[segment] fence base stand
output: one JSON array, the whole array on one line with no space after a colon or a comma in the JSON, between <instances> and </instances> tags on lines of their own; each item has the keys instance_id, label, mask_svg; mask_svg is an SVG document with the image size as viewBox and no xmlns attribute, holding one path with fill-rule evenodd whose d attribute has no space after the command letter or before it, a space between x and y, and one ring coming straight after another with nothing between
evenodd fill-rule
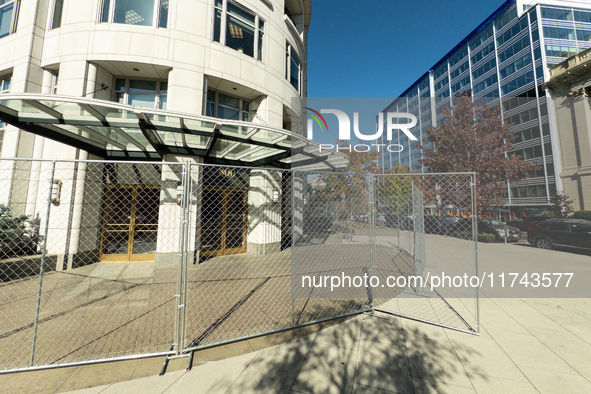
<instances>
[{"instance_id":1,"label":"fence base stand","mask_svg":"<svg viewBox=\"0 0 591 394\"><path fill-rule=\"evenodd\" d=\"M186 371L190 371L192 369L194 356L195 351L191 351L189 355L188 364L186 370Z\"/></svg>"},{"instance_id":2,"label":"fence base stand","mask_svg":"<svg viewBox=\"0 0 591 394\"><path fill-rule=\"evenodd\" d=\"M167 355L166 354L165 359L163 365L159 374L159 376L163 376L166 372L170 358L169 357L171 356ZM169 351L172 351L174 348L174 344L170 347Z\"/></svg>"},{"instance_id":3,"label":"fence base stand","mask_svg":"<svg viewBox=\"0 0 591 394\"><path fill-rule=\"evenodd\" d=\"M386 316L381 316L376 314L372 311L373 312L364 312L364 315L368 315L369 316L378 318L386 320L391 320L391 318Z\"/></svg>"},{"instance_id":4,"label":"fence base stand","mask_svg":"<svg viewBox=\"0 0 591 394\"><path fill-rule=\"evenodd\" d=\"M163 376L166 372L168 366L169 360L168 356L166 356L165 360L159 374L159 376Z\"/></svg>"}]
</instances>

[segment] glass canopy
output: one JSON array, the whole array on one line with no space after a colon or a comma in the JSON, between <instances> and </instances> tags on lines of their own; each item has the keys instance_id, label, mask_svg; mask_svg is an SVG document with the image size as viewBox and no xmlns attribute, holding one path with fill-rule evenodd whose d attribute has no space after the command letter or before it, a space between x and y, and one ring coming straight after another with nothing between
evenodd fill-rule
<instances>
[{"instance_id":1,"label":"glass canopy","mask_svg":"<svg viewBox=\"0 0 591 394\"><path fill-rule=\"evenodd\" d=\"M233 121L203 116L196 116L164 110L151 110L101 100L40 94L5 94L0 101L0 119L18 128L89 152L106 159L129 160L161 160L165 154L189 155L203 157L205 163L244 166L267 166L324 171L340 170L348 164L348 155L331 150L319 149L319 144L294 133L248 122Z\"/></svg>"}]
</instances>

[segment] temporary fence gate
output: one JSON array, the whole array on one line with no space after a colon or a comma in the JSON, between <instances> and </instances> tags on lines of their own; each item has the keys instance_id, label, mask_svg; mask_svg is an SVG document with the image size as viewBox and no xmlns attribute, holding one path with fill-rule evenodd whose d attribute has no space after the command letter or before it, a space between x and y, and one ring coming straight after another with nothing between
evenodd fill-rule
<instances>
[{"instance_id":1,"label":"temporary fence gate","mask_svg":"<svg viewBox=\"0 0 591 394\"><path fill-rule=\"evenodd\" d=\"M474 174L438 174L362 175L208 165L190 162L172 163L0 159L0 370L4 372L157 355L184 355L198 349L362 312L385 312L471 332L478 331L478 298L476 290L431 287L433 275L476 274L476 240L474 234Z\"/></svg>"}]
</instances>

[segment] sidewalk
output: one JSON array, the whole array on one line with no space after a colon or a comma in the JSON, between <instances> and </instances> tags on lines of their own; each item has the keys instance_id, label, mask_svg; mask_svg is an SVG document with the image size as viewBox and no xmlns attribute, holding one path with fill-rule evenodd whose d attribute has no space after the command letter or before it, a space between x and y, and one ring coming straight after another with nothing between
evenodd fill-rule
<instances>
[{"instance_id":1,"label":"sidewalk","mask_svg":"<svg viewBox=\"0 0 591 394\"><path fill-rule=\"evenodd\" d=\"M133 376L158 374L157 366L163 359L153 359L151 370L141 371L139 363L131 373L112 364L104 364L82 367L94 371L95 379L88 379L86 387L96 384L99 376L106 374L123 381L121 374L128 374L130 380L74 391L79 394L103 393L344 393L524 393L591 392L591 301L584 299L481 299L483 335L475 336L405 319L393 317L389 320L362 315L306 336L268 348L257 349L257 341L247 341L242 344L245 354L200 365L196 355L196 365L190 372L170 370L162 377L156 375L133 380ZM72 372L54 392L63 392L74 386L80 387L79 372ZM14 390L17 374L5 382ZM184 368L185 359L175 368ZM50 370L44 372L48 378L53 375ZM218 349L219 356L224 357L223 349Z\"/></svg>"}]
</instances>

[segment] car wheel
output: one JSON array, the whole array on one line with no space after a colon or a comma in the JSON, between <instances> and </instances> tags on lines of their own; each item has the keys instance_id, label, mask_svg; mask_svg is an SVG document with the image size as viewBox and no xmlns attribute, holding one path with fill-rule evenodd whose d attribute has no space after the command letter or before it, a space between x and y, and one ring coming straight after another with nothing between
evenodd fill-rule
<instances>
[{"instance_id":1,"label":"car wheel","mask_svg":"<svg viewBox=\"0 0 591 394\"><path fill-rule=\"evenodd\" d=\"M536 247L543 249L551 250L553 247L552 242L546 238L537 238L535 242Z\"/></svg>"}]
</instances>

